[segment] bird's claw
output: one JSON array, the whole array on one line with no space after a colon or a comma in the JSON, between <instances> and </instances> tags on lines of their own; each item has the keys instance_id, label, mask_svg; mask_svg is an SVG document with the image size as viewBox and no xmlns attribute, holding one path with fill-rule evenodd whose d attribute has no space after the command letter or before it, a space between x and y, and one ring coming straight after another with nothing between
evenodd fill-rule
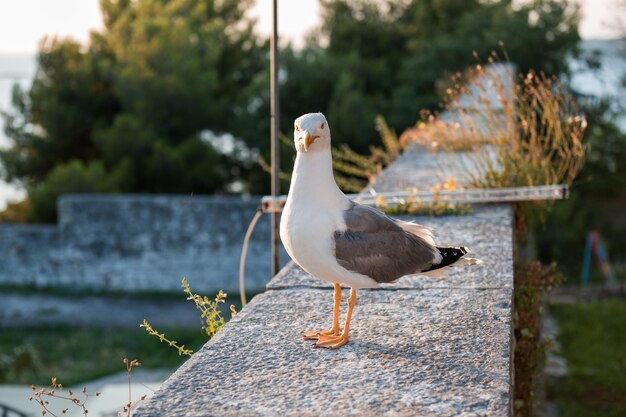
<instances>
[{"instance_id":1,"label":"bird's claw","mask_svg":"<svg viewBox=\"0 0 626 417\"><path fill-rule=\"evenodd\" d=\"M318 341L311 347L316 348L322 347L333 350L343 346L348 343L349 339L347 335L329 335L319 334Z\"/></svg>"},{"instance_id":2,"label":"bird's claw","mask_svg":"<svg viewBox=\"0 0 626 417\"><path fill-rule=\"evenodd\" d=\"M316 340L320 339L320 336L336 336L340 333L340 329L329 329L331 330L323 331L318 330L306 331L302 332L302 335L304 339L309 340Z\"/></svg>"}]
</instances>

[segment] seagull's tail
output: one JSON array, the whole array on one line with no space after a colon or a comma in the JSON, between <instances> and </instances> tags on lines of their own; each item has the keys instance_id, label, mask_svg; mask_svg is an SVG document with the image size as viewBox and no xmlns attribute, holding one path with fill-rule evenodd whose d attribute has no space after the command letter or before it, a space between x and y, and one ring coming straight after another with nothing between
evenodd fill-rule
<instances>
[{"instance_id":1,"label":"seagull's tail","mask_svg":"<svg viewBox=\"0 0 626 417\"><path fill-rule=\"evenodd\" d=\"M432 265L429 269L422 271L421 275L437 278L441 278L443 275L445 270L451 267L467 265L474 265L482 263L481 260L474 258L463 258L470 250L466 247L436 247L441 256L441 261L437 264Z\"/></svg>"}]
</instances>

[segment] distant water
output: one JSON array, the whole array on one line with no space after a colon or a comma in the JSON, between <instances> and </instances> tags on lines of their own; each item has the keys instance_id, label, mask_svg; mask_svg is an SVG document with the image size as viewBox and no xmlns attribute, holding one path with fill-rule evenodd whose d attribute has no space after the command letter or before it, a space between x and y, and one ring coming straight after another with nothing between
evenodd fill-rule
<instances>
[{"instance_id":1,"label":"distant water","mask_svg":"<svg viewBox=\"0 0 626 417\"><path fill-rule=\"evenodd\" d=\"M14 85L18 84L24 89L28 88L35 72L36 68L36 58L35 54L0 54L0 110L5 111L10 108L11 98L11 93ZM0 181L0 210L4 209L7 201L15 201L21 199L24 194L21 190ZM9 144L4 132L4 121L0 118L0 147L5 147Z\"/></svg>"}]
</instances>

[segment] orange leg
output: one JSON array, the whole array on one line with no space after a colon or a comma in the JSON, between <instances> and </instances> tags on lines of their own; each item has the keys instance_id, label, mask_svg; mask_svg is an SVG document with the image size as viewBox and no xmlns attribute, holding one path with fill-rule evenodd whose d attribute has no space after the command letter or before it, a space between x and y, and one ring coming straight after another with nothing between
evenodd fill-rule
<instances>
[{"instance_id":1,"label":"orange leg","mask_svg":"<svg viewBox=\"0 0 626 417\"><path fill-rule=\"evenodd\" d=\"M323 331L316 330L310 331L306 331L302 333L304 338L310 340L318 340L321 335L332 335L337 336L341 330L339 323L339 318L340 306L341 302L342 290L340 284L334 283L334 302L333 321L331 330Z\"/></svg>"},{"instance_id":2,"label":"orange leg","mask_svg":"<svg viewBox=\"0 0 626 417\"><path fill-rule=\"evenodd\" d=\"M317 342L314 345L314 347L321 347L331 349L336 349L348 343L349 339L349 328L352 315L354 307L356 304L356 290L353 288L351 288L350 296L348 300L348 309L344 329L341 335L320 335Z\"/></svg>"}]
</instances>

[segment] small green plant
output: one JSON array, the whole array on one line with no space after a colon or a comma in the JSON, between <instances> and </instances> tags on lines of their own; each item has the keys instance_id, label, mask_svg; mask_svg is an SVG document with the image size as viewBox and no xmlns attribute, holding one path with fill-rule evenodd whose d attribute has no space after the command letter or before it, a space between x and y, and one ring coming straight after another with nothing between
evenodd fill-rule
<instances>
[{"instance_id":1,"label":"small green plant","mask_svg":"<svg viewBox=\"0 0 626 417\"><path fill-rule=\"evenodd\" d=\"M186 349L184 345L179 345L177 341L168 339L164 333L160 333L153 328L148 321L144 319L143 323L139 326L145 328L146 332L151 335L158 337L161 342L165 343L174 348L178 350L179 354L180 355L192 356L193 351L189 349Z\"/></svg>"},{"instance_id":2,"label":"small green plant","mask_svg":"<svg viewBox=\"0 0 626 417\"><path fill-rule=\"evenodd\" d=\"M220 290L212 301L209 297L193 293L186 278L182 278L182 284L183 290L187 296L187 300L194 301L196 307L201 313L202 329L204 333L210 340L226 323L219 306L225 302L227 294ZM183 345L179 345L177 341L168 339L164 333L160 333L151 326L145 318L141 326L151 335L158 337L160 341L176 349L180 355L191 356L194 352ZM230 305L231 317L236 316L236 311L234 305Z\"/></svg>"},{"instance_id":3,"label":"small green plant","mask_svg":"<svg viewBox=\"0 0 626 417\"><path fill-rule=\"evenodd\" d=\"M191 300L194 301L196 307L201 313L202 328L207 337L210 338L214 336L225 324L225 320L220 310L219 306L225 302L227 294L221 290L216 295L214 300L210 300L207 296L203 296L193 293L190 288L186 278L183 278L182 285L184 292L188 295L187 300ZM233 311L233 306L231 306L231 311Z\"/></svg>"}]
</instances>

